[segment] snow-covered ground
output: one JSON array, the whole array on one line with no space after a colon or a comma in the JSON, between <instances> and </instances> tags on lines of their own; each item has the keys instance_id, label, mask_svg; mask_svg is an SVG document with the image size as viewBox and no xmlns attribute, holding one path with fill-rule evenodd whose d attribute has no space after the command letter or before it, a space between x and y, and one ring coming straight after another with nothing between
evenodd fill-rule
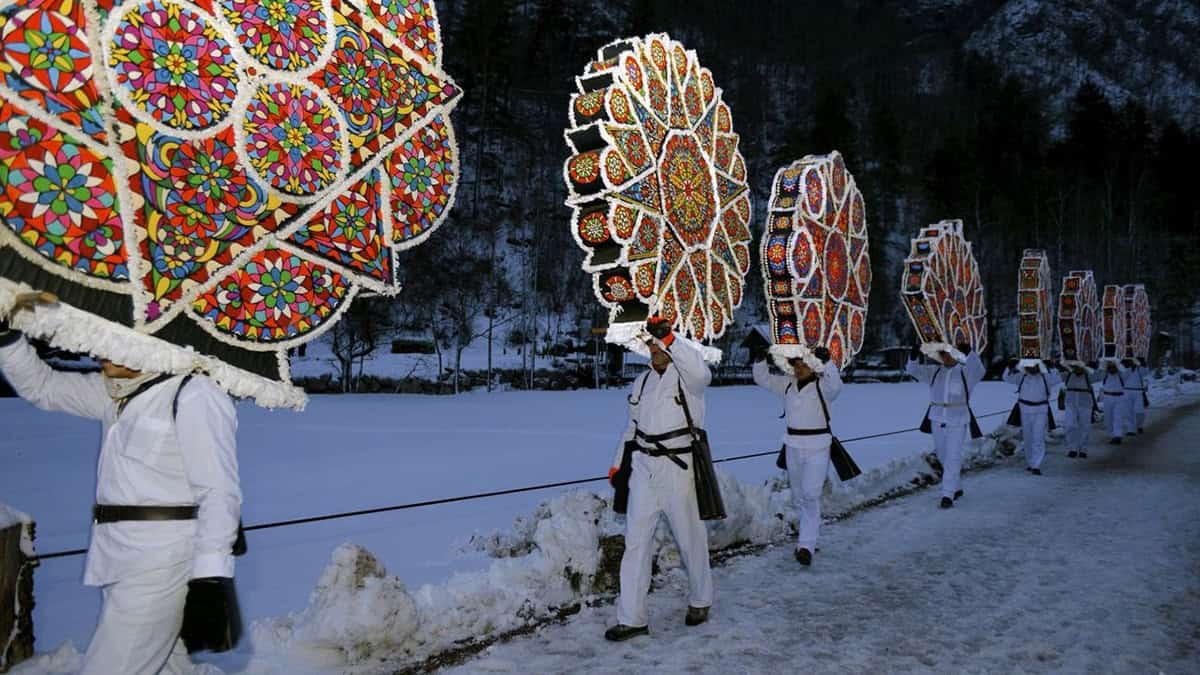
<instances>
[{"instance_id":1,"label":"snow-covered ground","mask_svg":"<svg viewBox=\"0 0 1200 675\"><path fill-rule=\"evenodd\" d=\"M624 391L474 393L457 397L359 396L315 397L304 416L242 407L240 436L246 524L458 495L604 474L624 419ZM494 630L505 603L521 600L486 596L495 579L536 580L527 557L497 561L464 545L473 533L511 528L515 516L533 513L538 504L563 491L550 490L250 533L251 553L237 563L239 591L247 620L258 620L252 647L220 662L227 670L300 672L300 666L279 664L281 647L319 673L322 664L340 673L342 653L295 654L300 645L368 637L370 627L338 639L337 629L382 615L363 601L390 598L391 629L410 638L407 651L420 655L472 628L454 604L471 605L486 597L494 606L474 608L479 634ZM0 400L0 417L12 431L0 441L0 495L38 520L38 549L43 552L86 545L97 430L93 424L40 413L16 400ZM94 625L99 594L79 585L81 558L45 561L36 574L38 648L49 650L68 640L83 648ZM709 391L709 422L717 458L777 447L779 402L761 389L717 388ZM850 385L833 407L836 431L845 438L913 426L924 410L925 392L919 384ZM878 484L909 479L898 467L922 463L918 456L929 447L928 437L912 433L852 444L849 449ZM747 494L734 500L757 512L743 514L740 526L744 531L764 516L761 505L780 496L761 486L778 476L769 457L721 465ZM342 565L327 566L334 548L351 541L372 552L393 577L378 576L356 606L332 591L348 581L338 576L357 551L346 546L336 550ZM985 382L974 399L979 413L1006 409L1012 400L1011 387ZM560 512L589 508L584 493L572 493L540 514L567 528L579 523ZM405 624L398 607L410 602L426 613L420 627ZM851 506L868 494L835 492L831 502ZM549 541L537 540L540 550L572 551L572 542ZM305 598L325 571L310 608ZM985 431L1000 423L1003 416L984 420ZM605 514L599 527L613 529L612 517ZM542 552L546 566L565 564ZM41 672L60 672L44 661ZM70 666L69 648L59 655ZM328 625L334 615L342 626Z\"/></svg>"},{"instance_id":2,"label":"snow-covered ground","mask_svg":"<svg viewBox=\"0 0 1200 675\"><path fill-rule=\"evenodd\" d=\"M787 545L735 560L715 571L716 599L709 623L697 628L685 628L686 578L676 573L651 599L651 636L616 645L603 641L603 630L614 621L612 607L586 609L566 625L541 628L533 636L494 646L450 673L602 672L607 673L678 672L749 673L815 672L1094 673L1195 673L1200 662L1200 572L1200 456L1193 450L1200 431L1200 403L1151 413L1147 434L1121 446L1097 445L1088 460L1070 460L1057 451L1047 458L1044 477L1028 475L1017 461L964 479L965 495L952 510L942 512L928 492L900 499L824 528L822 546L811 569L800 569Z\"/></svg>"}]
</instances>

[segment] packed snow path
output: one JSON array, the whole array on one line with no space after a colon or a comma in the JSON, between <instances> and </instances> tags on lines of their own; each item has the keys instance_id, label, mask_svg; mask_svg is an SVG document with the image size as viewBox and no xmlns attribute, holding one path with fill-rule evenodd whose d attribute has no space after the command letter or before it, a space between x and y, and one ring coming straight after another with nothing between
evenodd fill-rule
<instances>
[{"instance_id":1,"label":"packed snow path","mask_svg":"<svg viewBox=\"0 0 1200 675\"><path fill-rule=\"evenodd\" d=\"M1194 673L1200 660L1200 472L1200 403L1152 413L1145 435L1116 446L1094 446L1089 460L1069 460L1059 450L1048 457L1041 478L1025 472L1019 460L965 478L965 495L952 510L938 510L936 492L926 490L823 528L821 548L811 569L801 569L786 546L715 569L717 597L709 623L697 628L684 627L685 587L680 576L650 596L651 635L614 645L601 637L615 612L610 606L587 610L566 625L544 628L532 636L493 647L454 672L683 672L760 673L783 672L1054 672Z\"/></svg>"}]
</instances>

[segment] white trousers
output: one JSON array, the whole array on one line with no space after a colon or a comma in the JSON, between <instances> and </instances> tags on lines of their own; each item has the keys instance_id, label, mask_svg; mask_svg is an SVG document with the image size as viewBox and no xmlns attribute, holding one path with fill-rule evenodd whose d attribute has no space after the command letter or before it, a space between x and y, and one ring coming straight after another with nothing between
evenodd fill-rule
<instances>
[{"instance_id":1,"label":"white trousers","mask_svg":"<svg viewBox=\"0 0 1200 675\"><path fill-rule=\"evenodd\" d=\"M1091 423L1092 404L1089 400L1086 406L1078 405L1067 405L1065 412L1066 441L1067 451L1086 451Z\"/></svg>"},{"instance_id":2,"label":"white trousers","mask_svg":"<svg viewBox=\"0 0 1200 675\"><path fill-rule=\"evenodd\" d=\"M1103 402L1104 421L1111 438L1120 438L1123 434L1126 427L1126 404L1125 402L1126 396L1112 396L1105 394Z\"/></svg>"},{"instance_id":3,"label":"white trousers","mask_svg":"<svg viewBox=\"0 0 1200 675\"><path fill-rule=\"evenodd\" d=\"M1021 414L1024 449L1027 466L1031 468L1039 468L1044 458L1046 450L1046 437L1048 422L1047 418L1048 412L1044 406L1039 406L1037 412L1031 412L1028 407L1022 406Z\"/></svg>"},{"instance_id":4,"label":"white trousers","mask_svg":"<svg viewBox=\"0 0 1200 675\"><path fill-rule=\"evenodd\" d=\"M821 524L821 496L830 463L830 446L815 448L797 448L787 445L786 450L787 464L793 503L798 512L798 530L797 549L806 548L811 552L815 551Z\"/></svg>"},{"instance_id":5,"label":"white trousers","mask_svg":"<svg viewBox=\"0 0 1200 675\"><path fill-rule=\"evenodd\" d=\"M1126 399L1127 425L1126 431L1131 432L1143 428L1146 415L1146 410L1143 396L1144 392L1138 391L1126 391L1124 398Z\"/></svg>"},{"instance_id":6,"label":"white trousers","mask_svg":"<svg viewBox=\"0 0 1200 675\"><path fill-rule=\"evenodd\" d=\"M936 454L943 468L941 484L941 497L953 498L955 492L961 488L961 475L963 448L968 434L968 425L944 424L934 421L932 425L932 432Z\"/></svg>"},{"instance_id":7,"label":"white trousers","mask_svg":"<svg viewBox=\"0 0 1200 675\"><path fill-rule=\"evenodd\" d=\"M641 627L648 624L646 598L651 582L652 562L655 551L653 537L661 515L665 515L681 555L689 580L689 606L708 607L712 605L714 592L709 556L707 531L704 523L700 520L690 455L682 455L681 459L689 465L685 471L665 457L654 457L638 452L633 457L629 499L626 517L625 549L620 568L620 595L617 605L617 620L619 624Z\"/></svg>"},{"instance_id":8,"label":"white trousers","mask_svg":"<svg viewBox=\"0 0 1200 675\"><path fill-rule=\"evenodd\" d=\"M102 606L98 624L85 656L81 675L178 675L193 672L193 666L179 637L191 564L188 562L136 575L102 587Z\"/></svg>"}]
</instances>

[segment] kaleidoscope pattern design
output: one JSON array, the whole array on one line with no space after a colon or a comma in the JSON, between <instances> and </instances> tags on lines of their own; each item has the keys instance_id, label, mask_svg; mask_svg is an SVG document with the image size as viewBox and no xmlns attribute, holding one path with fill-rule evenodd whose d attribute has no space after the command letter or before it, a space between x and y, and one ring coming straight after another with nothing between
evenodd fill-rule
<instances>
[{"instance_id":1,"label":"kaleidoscope pattern design","mask_svg":"<svg viewBox=\"0 0 1200 675\"><path fill-rule=\"evenodd\" d=\"M621 40L605 45L577 79L577 92L571 96L570 125L565 134L571 153L564 166L573 235L585 254L583 270L593 275L597 299L610 311L610 326L641 321L650 314L664 315L682 333L700 340L720 337L731 322L734 309L741 304L749 261L751 205L744 160L737 148L740 137L733 131L731 113L709 71L699 65L696 54L663 33Z\"/></svg>"},{"instance_id":2,"label":"kaleidoscope pattern design","mask_svg":"<svg viewBox=\"0 0 1200 675\"><path fill-rule=\"evenodd\" d=\"M1022 359L1032 359L1045 360L1051 357L1053 344L1053 312L1051 304L1051 283L1050 269L1046 252L1041 249L1025 249L1018 272L1018 316L1019 354Z\"/></svg>"},{"instance_id":3,"label":"kaleidoscope pattern design","mask_svg":"<svg viewBox=\"0 0 1200 675\"><path fill-rule=\"evenodd\" d=\"M1130 284L1124 286L1122 290L1125 298L1125 356L1143 359L1149 358L1152 329L1150 300L1143 284Z\"/></svg>"},{"instance_id":4,"label":"kaleidoscope pattern design","mask_svg":"<svg viewBox=\"0 0 1200 675\"><path fill-rule=\"evenodd\" d=\"M842 155L836 151L826 155L808 156L778 170L773 181L767 227L759 246L767 304L775 345L804 345L810 349L820 346L829 348L832 361L840 367L848 365L863 346L872 273L864 198L852 175L847 171Z\"/></svg>"},{"instance_id":5,"label":"kaleidoscope pattern design","mask_svg":"<svg viewBox=\"0 0 1200 675\"><path fill-rule=\"evenodd\" d=\"M1102 338L1100 322L1101 314L1100 300L1092 271L1070 271L1064 278L1058 305L1058 331L1063 361L1075 361L1087 364L1099 360L1102 350Z\"/></svg>"},{"instance_id":6,"label":"kaleidoscope pattern design","mask_svg":"<svg viewBox=\"0 0 1200 675\"><path fill-rule=\"evenodd\" d=\"M963 237L962 220L947 220L924 227L912 241L901 282L901 296L914 328L923 343L969 344L981 354L987 345L987 312L983 285L971 244Z\"/></svg>"},{"instance_id":7,"label":"kaleidoscope pattern design","mask_svg":"<svg viewBox=\"0 0 1200 675\"><path fill-rule=\"evenodd\" d=\"M130 330L246 371L247 377L268 380L239 388L289 387L284 350L313 338L333 323L359 289L396 294L395 254L421 243L443 222L453 203L460 162L449 117L463 93L441 67L440 32L432 0L19 0L0 8L0 219L0 246L24 262L4 266L8 282L52 284L71 307L102 316L116 330Z\"/></svg>"}]
</instances>

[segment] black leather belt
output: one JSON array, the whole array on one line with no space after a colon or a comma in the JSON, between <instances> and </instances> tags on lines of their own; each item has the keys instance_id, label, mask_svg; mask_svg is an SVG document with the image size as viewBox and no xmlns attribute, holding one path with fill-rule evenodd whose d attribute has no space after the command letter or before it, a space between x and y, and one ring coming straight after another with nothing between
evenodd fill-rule
<instances>
[{"instance_id":1,"label":"black leather belt","mask_svg":"<svg viewBox=\"0 0 1200 675\"><path fill-rule=\"evenodd\" d=\"M1140 391L1145 392L1147 388L1125 388L1125 391Z\"/></svg>"},{"instance_id":2,"label":"black leather belt","mask_svg":"<svg viewBox=\"0 0 1200 675\"><path fill-rule=\"evenodd\" d=\"M690 435L691 431L687 428L683 428L659 434L646 434L639 429L635 432L637 438L651 444L661 443L665 441Z\"/></svg>"},{"instance_id":3,"label":"black leather belt","mask_svg":"<svg viewBox=\"0 0 1200 675\"><path fill-rule=\"evenodd\" d=\"M1091 393L1091 390L1087 389L1073 388L1067 388L1066 392L1067 391L1072 392L1087 393Z\"/></svg>"},{"instance_id":4,"label":"black leather belt","mask_svg":"<svg viewBox=\"0 0 1200 675\"><path fill-rule=\"evenodd\" d=\"M194 505L182 506L139 506L117 505L102 505L96 504L93 509L94 523L102 524L123 521L167 521L192 520L197 517L198 507Z\"/></svg>"},{"instance_id":5,"label":"black leather belt","mask_svg":"<svg viewBox=\"0 0 1200 675\"><path fill-rule=\"evenodd\" d=\"M1107 396L1118 397L1123 396L1125 392L1112 392L1104 391L1103 394Z\"/></svg>"},{"instance_id":6,"label":"black leather belt","mask_svg":"<svg viewBox=\"0 0 1200 675\"><path fill-rule=\"evenodd\" d=\"M809 429L799 429L788 427L787 430L788 435L799 436L812 436L830 434L831 432L830 427Z\"/></svg>"},{"instance_id":7,"label":"black leather belt","mask_svg":"<svg viewBox=\"0 0 1200 675\"><path fill-rule=\"evenodd\" d=\"M1039 406L1048 404L1048 400L1044 400L1039 402L1028 401L1023 399L1019 399L1019 403L1030 406Z\"/></svg>"}]
</instances>

